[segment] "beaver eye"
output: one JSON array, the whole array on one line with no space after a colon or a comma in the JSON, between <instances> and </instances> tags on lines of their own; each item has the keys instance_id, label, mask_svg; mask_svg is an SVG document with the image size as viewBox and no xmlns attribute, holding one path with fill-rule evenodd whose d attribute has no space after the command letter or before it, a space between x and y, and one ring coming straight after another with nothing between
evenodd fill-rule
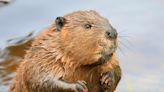
<instances>
[{"instance_id":1,"label":"beaver eye","mask_svg":"<svg viewBox=\"0 0 164 92\"><path fill-rule=\"evenodd\" d=\"M92 25L90 24L86 24L83 26L87 29L91 29Z\"/></svg>"}]
</instances>

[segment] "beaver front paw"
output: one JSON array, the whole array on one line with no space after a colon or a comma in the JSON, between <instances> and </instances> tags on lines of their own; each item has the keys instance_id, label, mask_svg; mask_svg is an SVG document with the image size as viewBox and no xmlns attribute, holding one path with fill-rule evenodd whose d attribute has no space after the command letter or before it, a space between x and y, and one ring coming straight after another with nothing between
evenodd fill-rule
<instances>
[{"instance_id":1,"label":"beaver front paw","mask_svg":"<svg viewBox=\"0 0 164 92\"><path fill-rule=\"evenodd\" d=\"M82 80L83 81L77 81L74 85L74 90L73 88L74 92L88 92L88 89L86 85L88 84L86 82Z\"/></svg>"},{"instance_id":2,"label":"beaver front paw","mask_svg":"<svg viewBox=\"0 0 164 92\"><path fill-rule=\"evenodd\" d=\"M108 90L106 89L112 88L112 87L114 84L114 76L113 72L108 72L101 74L100 83L100 84L104 90Z\"/></svg>"}]
</instances>

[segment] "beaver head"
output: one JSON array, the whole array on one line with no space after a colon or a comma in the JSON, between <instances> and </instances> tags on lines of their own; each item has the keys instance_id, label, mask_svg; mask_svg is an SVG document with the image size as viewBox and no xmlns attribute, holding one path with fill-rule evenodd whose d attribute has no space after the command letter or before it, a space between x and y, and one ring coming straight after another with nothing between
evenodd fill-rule
<instances>
[{"instance_id":1,"label":"beaver head","mask_svg":"<svg viewBox=\"0 0 164 92\"><path fill-rule=\"evenodd\" d=\"M61 32L59 36L60 36L61 42L61 46L64 53L71 57L75 60L79 62L83 62L80 64L85 65L100 64L104 62L105 61L109 61L115 51L117 47L117 33L116 31L111 25L107 19L99 15L97 12L93 11L78 11L66 15L63 17L57 17L55 22L56 28L56 30Z\"/></svg>"}]
</instances>

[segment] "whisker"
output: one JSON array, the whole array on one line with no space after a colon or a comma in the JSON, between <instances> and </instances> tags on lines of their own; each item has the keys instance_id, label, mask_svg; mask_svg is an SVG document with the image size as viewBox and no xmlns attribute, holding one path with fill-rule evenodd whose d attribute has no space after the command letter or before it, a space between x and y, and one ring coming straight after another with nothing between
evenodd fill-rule
<instances>
[{"instance_id":1,"label":"whisker","mask_svg":"<svg viewBox=\"0 0 164 92\"><path fill-rule=\"evenodd\" d=\"M129 48L127 45L120 41L117 42L121 43L119 44L125 47L126 49L130 49Z\"/></svg>"},{"instance_id":2,"label":"whisker","mask_svg":"<svg viewBox=\"0 0 164 92\"><path fill-rule=\"evenodd\" d=\"M125 38L124 39L120 38L122 39L118 39L119 42L125 44L121 41L123 41L129 45L131 47L133 47L133 45L130 40ZM127 44L126 47L128 47Z\"/></svg>"},{"instance_id":3,"label":"whisker","mask_svg":"<svg viewBox=\"0 0 164 92\"><path fill-rule=\"evenodd\" d=\"M120 51L123 56L125 56L125 54L122 49L118 46L118 50Z\"/></svg>"},{"instance_id":4,"label":"whisker","mask_svg":"<svg viewBox=\"0 0 164 92\"><path fill-rule=\"evenodd\" d=\"M125 33L129 31L125 30L120 30L118 31L120 35L120 33Z\"/></svg>"},{"instance_id":5,"label":"whisker","mask_svg":"<svg viewBox=\"0 0 164 92\"><path fill-rule=\"evenodd\" d=\"M125 54L123 50L125 47L127 50L132 49L130 47L132 47L133 47L131 41L130 43L129 39L133 38L132 34L128 33L129 32L125 30L123 31L119 31L118 34L119 34L118 37L118 44L119 44L118 48L119 50L122 54L123 55L125 56ZM122 41L123 39L123 43ZM129 48L129 44L130 46Z\"/></svg>"},{"instance_id":6,"label":"whisker","mask_svg":"<svg viewBox=\"0 0 164 92\"><path fill-rule=\"evenodd\" d=\"M125 38L129 37L128 38L132 37L132 34L131 33L127 33L129 32L125 30L123 31L119 31L118 33L118 37L127 37Z\"/></svg>"},{"instance_id":7,"label":"whisker","mask_svg":"<svg viewBox=\"0 0 164 92\"><path fill-rule=\"evenodd\" d=\"M119 40L124 40L129 44L132 46L132 43L128 40L132 38L132 36L120 35L118 37ZM127 46L126 45L126 47L127 47Z\"/></svg>"},{"instance_id":8,"label":"whisker","mask_svg":"<svg viewBox=\"0 0 164 92\"><path fill-rule=\"evenodd\" d=\"M130 38L132 36L124 36L120 35L117 37L124 38Z\"/></svg>"}]
</instances>

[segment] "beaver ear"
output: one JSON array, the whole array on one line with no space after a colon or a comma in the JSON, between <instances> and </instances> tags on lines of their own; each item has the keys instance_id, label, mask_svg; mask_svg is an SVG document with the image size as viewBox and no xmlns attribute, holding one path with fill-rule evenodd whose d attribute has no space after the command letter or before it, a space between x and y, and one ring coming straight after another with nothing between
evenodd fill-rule
<instances>
[{"instance_id":1,"label":"beaver ear","mask_svg":"<svg viewBox=\"0 0 164 92\"><path fill-rule=\"evenodd\" d=\"M55 21L56 29L58 31L60 31L62 27L63 27L65 22L65 18L63 17L57 17Z\"/></svg>"}]
</instances>

